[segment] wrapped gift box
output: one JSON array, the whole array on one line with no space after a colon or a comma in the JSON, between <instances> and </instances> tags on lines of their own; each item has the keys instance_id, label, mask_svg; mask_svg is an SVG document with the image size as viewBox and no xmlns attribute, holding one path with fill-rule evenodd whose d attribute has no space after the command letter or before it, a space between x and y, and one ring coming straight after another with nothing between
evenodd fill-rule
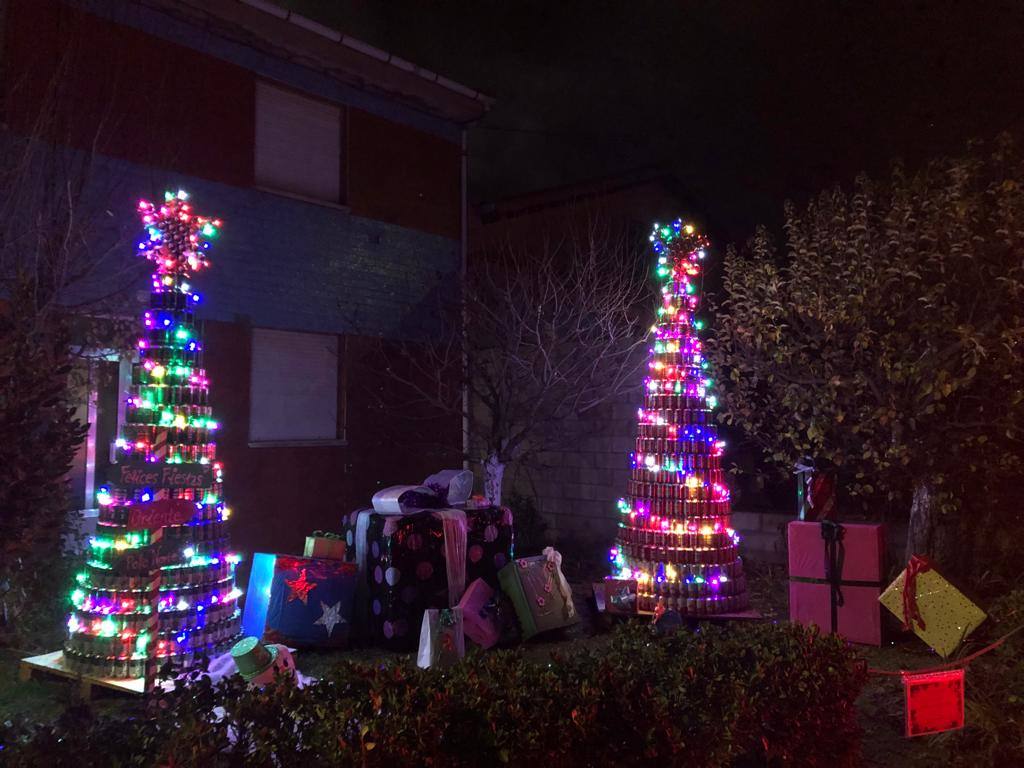
<instances>
[{"instance_id":1,"label":"wrapped gift box","mask_svg":"<svg viewBox=\"0 0 1024 768\"><path fill-rule=\"evenodd\" d=\"M476 579L467 588L460 601L459 606L462 611L464 632L474 643L487 650L499 642L503 629L496 591L482 579Z\"/></svg>"},{"instance_id":2,"label":"wrapped gift box","mask_svg":"<svg viewBox=\"0 0 1024 768\"><path fill-rule=\"evenodd\" d=\"M422 668L437 667L443 668L452 666L463 658L465 651L463 614L460 607L439 609L428 609L424 614L421 626L420 642L417 657L417 665Z\"/></svg>"},{"instance_id":3,"label":"wrapped gift box","mask_svg":"<svg viewBox=\"0 0 1024 768\"><path fill-rule=\"evenodd\" d=\"M305 538L304 556L309 557L342 560L346 559L346 543L343 535L318 531L316 531L311 535Z\"/></svg>"},{"instance_id":4,"label":"wrapped gift box","mask_svg":"<svg viewBox=\"0 0 1024 768\"><path fill-rule=\"evenodd\" d=\"M369 509L353 513L345 521L346 541L351 540L348 555L362 573L356 618L361 622L368 640L395 650L408 650L415 647L415 631L427 609L457 606L467 585L480 578L496 587L498 571L512 558L513 533L511 513L505 508L490 507L476 510L421 510L400 514L382 514ZM449 552L458 562L449 562ZM456 523L460 515L463 522L461 526Z\"/></svg>"},{"instance_id":5,"label":"wrapped gift box","mask_svg":"<svg viewBox=\"0 0 1024 768\"><path fill-rule=\"evenodd\" d=\"M638 582L634 579L618 579L608 576L605 580L593 584L596 605L599 612L615 615L633 615L637 614L638 596Z\"/></svg>"},{"instance_id":6,"label":"wrapped gift box","mask_svg":"<svg viewBox=\"0 0 1024 768\"><path fill-rule=\"evenodd\" d=\"M841 540L837 547L837 593L826 575L827 548L822 533L822 523L795 521L788 525L789 587L790 620L804 624L815 624L824 630L834 632L852 642L877 646L881 645L881 614L877 603L882 587L885 545L885 530L882 524L841 524ZM836 622L833 626L833 597L837 600L834 613Z\"/></svg>"},{"instance_id":7,"label":"wrapped gift box","mask_svg":"<svg viewBox=\"0 0 1024 768\"><path fill-rule=\"evenodd\" d=\"M905 672L902 677L905 694L905 736L914 737L962 729L965 722L965 700L964 696L965 670L962 668L929 673L917 673Z\"/></svg>"},{"instance_id":8,"label":"wrapped gift box","mask_svg":"<svg viewBox=\"0 0 1024 768\"><path fill-rule=\"evenodd\" d=\"M472 472L468 470L458 470L448 469L434 474L427 477L423 484L445 499L446 506L453 507L464 506L472 493L474 482L474 477Z\"/></svg>"},{"instance_id":9,"label":"wrapped gift box","mask_svg":"<svg viewBox=\"0 0 1024 768\"><path fill-rule=\"evenodd\" d=\"M522 631L522 636L525 641L536 634L575 624L577 617L569 586L560 568L561 555L549 546L541 556L517 559L503 568L498 574L502 589L513 603Z\"/></svg>"},{"instance_id":10,"label":"wrapped gift box","mask_svg":"<svg viewBox=\"0 0 1024 768\"><path fill-rule=\"evenodd\" d=\"M986 619L986 614L928 564L925 569L919 570L914 577L914 600L921 621L909 620L909 627L926 643L942 656L947 657L958 647L964 639ZM904 612L904 589L909 569L905 569L882 594L879 599L882 604L902 621L907 622Z\"/></svg>"},{"instance_id":11,"label":"wrapped gift box","mask_svg":"<svg viewBox=\"0 0 1024 768\"><path fill-rule=\"evenodd\" d=\"M256 553L250 574L249 589L243 615L243 630L245 635L298 647L344 647L350 638L358 572L355 565L336 560Z\"/></svg>"}]
</instances>

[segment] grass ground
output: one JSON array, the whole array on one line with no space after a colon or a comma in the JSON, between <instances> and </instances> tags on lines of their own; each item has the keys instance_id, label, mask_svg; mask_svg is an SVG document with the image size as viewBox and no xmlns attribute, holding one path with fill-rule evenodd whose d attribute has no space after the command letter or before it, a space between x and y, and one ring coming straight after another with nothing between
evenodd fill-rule
<instances>
[{"instance_id":1,"label":"grass ground","mask_svg":"<svg viewBox=\"0 0 1024 768\"><path fill-rule=\"evenodd\" d=\"M864 732L864 761L868 767L897 766L910 768L935 764L936 751L941 751L942 737L927 737L911 740L903 737L903 696L900 679L891 677L872 677L857 703ZM0 652L0 720L20 715L39 721L53 720L68 708L83 705L76 699L77 687L68 681L42 677L23 682L18 679L18 660L28 653L5 649ZM582 620L558 639L527 644L525 654L544 661L553 653L569 654L584 647L599 646L608 641L600 617L593 611L589 585L593 574L583 571L575 574L574 592ZM788 600L785 569L780 566L755 564L750 568L752 601L768 621L785 620ZM938 658L916 639L910 639L878 648L863 648L862 653L869 667L881 669L913 669L934 665ZM338 653L303 651L297 655L298 666L306 674L316 677L338 660ZM91 706L97 712L131 712L139 701L105 691L96 694ZM370 661L407 658L407 655L384 652L371 648L348 651L347 657Z\"/></svg>"}]
</instances>

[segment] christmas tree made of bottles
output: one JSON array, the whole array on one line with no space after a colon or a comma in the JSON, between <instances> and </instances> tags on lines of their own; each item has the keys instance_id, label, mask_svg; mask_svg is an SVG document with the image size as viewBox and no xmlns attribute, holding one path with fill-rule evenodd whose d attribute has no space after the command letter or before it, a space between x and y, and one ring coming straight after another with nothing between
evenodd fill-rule
<instances>
[{"instance_id":1,"label":"christmas tree made of bottles","mask_svg":"<svg viewBox=\"0 0 1024 768\"><path fill-rule=\"evenodd\" d=\"M699 335L704 323L696 317L702 264L709 243L693 227L678 220L670 225L656 225L650 238L657 258L656 272L662 287L645 385L644 406L638 411L639 423L627 497L618 501L621 515L616 545L610 552L615 578L637 579L638 611L653 612L672 609L687 615L708 615L735 612L748 608L745 580L737 549L738 538L730 526L730 498L720 465L724 442L719 439L711 413L716 404Z\"/></svg>"},{"instance_id":2,"label":"christmas tree made of bottles","mask_svg":"<svg viewBox=\"0 0 1024 768\"><path fill-rule=\"evenodd\" d=\"M138 251L155 264L151 293L125 410L124 425L112 449L113 477L96 495L100 510L96 534L90 539L87 565L77 576L64 651L65 666L92 677L151 678L157 666L168 662L185 669L198 657L219 651L236 639L239 624L238 597L234 574L238 558L228 552L227 520L230 514L222 499L221 468L215 457L213 434L218 426L212 416L195 311L201 299L189 284L192 275L208 265L206 252L221 222L194 215L184 192L168 192L159 207L143 200L137 206L146 231Z\"/></svg>"}]
</instances>

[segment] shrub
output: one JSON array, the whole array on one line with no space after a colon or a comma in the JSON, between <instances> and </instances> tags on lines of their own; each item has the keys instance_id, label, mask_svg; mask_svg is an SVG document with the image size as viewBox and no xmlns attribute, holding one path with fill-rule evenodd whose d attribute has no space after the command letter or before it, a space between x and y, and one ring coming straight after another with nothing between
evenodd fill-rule
<instances>
[{"instance_id":1,"label":"shrub","mask_svg":"<svg viewBox=\"0 0 1024 768\"><path fill-rule=\"evenodd\" d=\"M3 735L9 764L97 766L149 765L408 766L550 765L559 760L574 766L662 765L717 766L740 764L853 766L859 759L859 736L853 704L866 677L853 652L840 641L794 625L706 627L656 640L646 628L634 625L616 632L602 648L573 645L571 654L553 655L549 663L529 662L516 650L471 655L454 669L421 671L404 664L378 666L343 662L322 680L300 691L283 679L261 691L249 689L236 677L214 686L206 678L151 699L145 716L118 720L70 714L56 724L44 726L7 725Z\"/></svg>"},{"instance_id":2,"label":"shrub","mask_svg":"<svg viewBox=\"0 0 1024 768\"><path fill-rule=\"evenodd\" d=\"M0 640L33 646L39 627L59 627L66 607L66 567L62 559L63 537L68 528L68 472L85 431L68 399L71 362L67 330L61 318L34 314L29 287L22 286L10 292L0 314L0 468L0 601Z\"/></svg>"}]
</instances>

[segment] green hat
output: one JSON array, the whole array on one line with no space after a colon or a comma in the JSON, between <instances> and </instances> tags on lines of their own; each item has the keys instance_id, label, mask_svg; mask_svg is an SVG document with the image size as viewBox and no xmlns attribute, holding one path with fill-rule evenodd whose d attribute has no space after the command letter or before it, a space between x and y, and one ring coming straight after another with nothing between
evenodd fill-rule
<instances>
[{"instance_id":1,"label":"green hat","mask_svg":"<svg viewBox=\"0 0 1024 768\"><path fill-rule=\"evenodd\" d=\"M245 680L249 681L263 673L272 667L276 661L278 654L278 646L264 646L258 638L250 636L241 640L232 647L231 656L239 672Z\"/></svg>"}]
</instances>

